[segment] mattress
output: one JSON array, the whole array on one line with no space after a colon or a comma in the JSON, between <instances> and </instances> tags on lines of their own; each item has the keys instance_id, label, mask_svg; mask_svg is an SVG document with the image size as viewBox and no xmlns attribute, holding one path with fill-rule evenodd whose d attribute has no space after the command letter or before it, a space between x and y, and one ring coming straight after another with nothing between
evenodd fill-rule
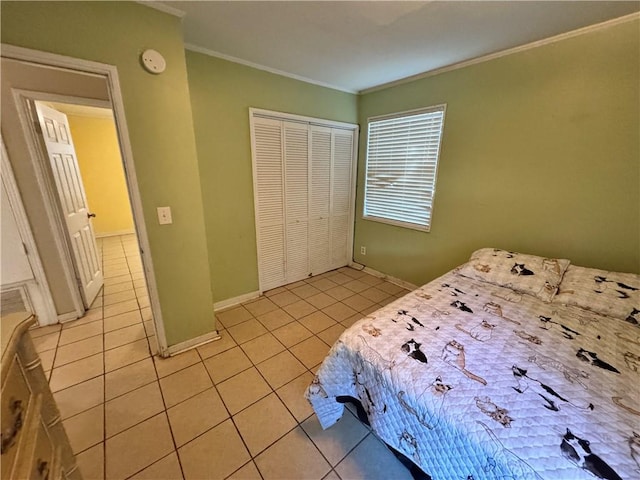
<instances>
[{"instance_id":1,"label":"mattress","mask_svg":"<svg viewBox=\"0 0 640 480\"><path fill-rule=\"evenodd\" d=\"M640 478L640 330L629 322L570 305L544 301L530 294L461 275L456 269L358 321L337 339L305 394L324 429L340 420L345 408L339 397L354 397L362 403L374 432L387 444L403 454L434 479L627 479Z\"/></svg>"}]
</instances>

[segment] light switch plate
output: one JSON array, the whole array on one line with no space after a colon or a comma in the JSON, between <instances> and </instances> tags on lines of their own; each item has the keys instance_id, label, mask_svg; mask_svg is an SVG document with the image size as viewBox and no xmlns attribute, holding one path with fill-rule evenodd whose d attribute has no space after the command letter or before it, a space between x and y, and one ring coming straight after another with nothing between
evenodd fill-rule
<instances>
[{"instance_id":1,"label":"light switch plate","mask_svg":"<svg viewBox=\"0 0 640 480\"><path fill-rule=\"evenodd\" d=\"M172 224L172 216L170 207L166 206L167 207L157 207L158 220L160 225Z\"/></svg>"}]
</instances>

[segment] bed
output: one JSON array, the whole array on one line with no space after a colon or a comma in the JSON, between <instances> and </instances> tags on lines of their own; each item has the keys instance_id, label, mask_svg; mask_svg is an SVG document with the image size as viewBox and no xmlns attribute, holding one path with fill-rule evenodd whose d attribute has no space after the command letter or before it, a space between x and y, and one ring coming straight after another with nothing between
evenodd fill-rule
<instances>
[{"instance_id":1,"label":"bed","mask_svg":"<svg viewBox=\"0 0 640 480\"><path fill-rule=\"evenodd\" d=\"M329 352L305 394L325 430L338 421L343 413L345 399L357 399L376 435L433 479L639 479L640 471L640 276L574 266L566 259L551 259L488 248L474 252L469 262L358 321L341 335Z\"/></svg>"}]
</instances>

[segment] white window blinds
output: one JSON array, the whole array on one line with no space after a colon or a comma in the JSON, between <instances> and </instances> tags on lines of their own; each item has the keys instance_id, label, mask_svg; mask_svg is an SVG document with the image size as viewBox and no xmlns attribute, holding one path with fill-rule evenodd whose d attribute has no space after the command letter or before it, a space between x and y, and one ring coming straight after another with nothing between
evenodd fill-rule
<instances>
[{"instance_id":1,"label":"white window blinds","mask_svg":"<svg viewBox=\"0 0 640 480\"><path fill-rule=\"evenodd\" d=\"M363 218L425 231L430 229L439 153L445 113L445 104L434 107L382 117L369 118L364 211Z\"/></svg>"}]
</instances>

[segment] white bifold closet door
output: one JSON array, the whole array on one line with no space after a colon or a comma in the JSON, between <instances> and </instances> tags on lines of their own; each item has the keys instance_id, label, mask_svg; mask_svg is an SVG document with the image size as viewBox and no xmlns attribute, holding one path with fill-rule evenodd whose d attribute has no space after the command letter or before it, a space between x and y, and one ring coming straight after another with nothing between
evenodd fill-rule
<instances>
[{"instance_id":1,"label":"white bifold closet door","mask_svg":"<svg viewBox=\"0 0 640 480\"><path fill-rule=\"evenodd\" d=\"M351 257L351 243L354 201L353 182L354 148L355 131L253 116L252 120L253 130L254 182L260 287L263 291L328 271L348 264Z\"/></svg>"}]
</instances>

